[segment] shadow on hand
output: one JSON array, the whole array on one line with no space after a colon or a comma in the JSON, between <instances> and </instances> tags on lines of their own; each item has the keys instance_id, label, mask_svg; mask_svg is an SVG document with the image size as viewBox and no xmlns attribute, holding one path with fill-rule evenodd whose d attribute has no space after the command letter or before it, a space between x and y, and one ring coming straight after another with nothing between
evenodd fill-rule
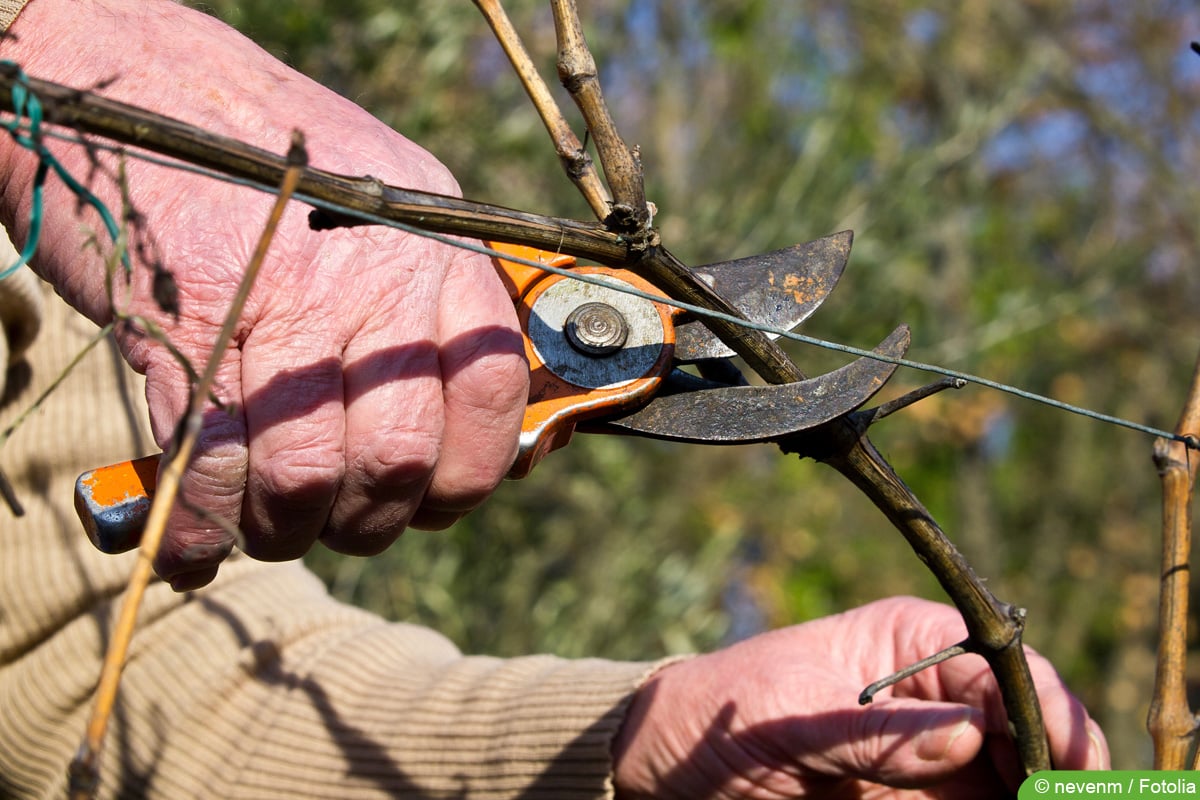
<instances>
[{"instance_id":1,"label":"shadow on hand","mask_svg":"<svg viewBox=\"0 0 1200 800\"><path fill-rule=\"evenodd\" d=\"M427 339L379 350L346 365L336 358L321 359L301 367L280 370L262 387L243 399L244 407L210 407L203 413L208 431L196 448L197 457L219 449L243 445L242 437L249 439L273 428L297 423L323 406L333 403L348 407L376 388L395 381L436 378L446 383L481 359L523 353L520 334L501 326L475 328L439 345ZM287 502L303 506L308 497L327 497L330 491L328 484L315 480L310 483L299 482L290 486ZM405 467L398 467L395 474L382 474L375 476L383 488L411 483L411 475L401 474ZM184 496L181 504L199 507L195 499ZM240 415L243 424L229 424L230 415ZM353 530L359 523L352 517L345 525ZM245 422L247 416L254 418L253 432ZM387 428L388 420L380 419L380 428Z\"/></svg>"},{"instance_id":2,"label":"shadow on hand","mask_svg":"<svg viewBox=\"0 0 1200 800\"><path fill-rule=\"evenodd\" d=\"M804 752L788 747L802 747L818 739L827 753L854 743L854 718L864 711L852 708L837 711L806 714L745 726L736 726L737 704L725 703L700 736L696 745L659 779L665 796L704 800L737 797L803 796L831 800L861 800L883 798L936 798L940 800L983 800L1014 797L1020 784L1020 774L1003 775L994 758L1017 766L1016 751L1008 737L989 734L975 759L933 784L896 776L893 787L836 773L821 751ZM894 758L901 761L914 757L899 751L911 745L911 739L900 739L885 747L866 742L861 750L871 758L861 766L867 771ZM1087 731L1073 732L1071 740L1088 747ZM898 708L893 714L925 717L919 710ZM654 692L656 687L652 685L643 690Z\"/></svg>"},{"instance_id":3,"label":"shadow on hand","mask_svg":"<svg viewBox=\"0 0 1200 800\"><path fill-rule=\"evenodd\" d=\"M253 407L263 430L302 418L332 401L349 407L367 393L390 382L435 377L446 383L479 360L499 355L524 354L520 335L499 325L473 329L440 344L426 339L378 350L349 364L335 358L320 359L302 367L279 370L263 387L244 399L246 408L237 410L244 415ZM343 378L338 384L328 380L328 376L340 372ZM220 409L210 409L206 414L226 414ZM345 392L345 386L357 387L353 393ZM298 395L296 387L304 387L306 391Z\"/></svg>"}]
</instances>

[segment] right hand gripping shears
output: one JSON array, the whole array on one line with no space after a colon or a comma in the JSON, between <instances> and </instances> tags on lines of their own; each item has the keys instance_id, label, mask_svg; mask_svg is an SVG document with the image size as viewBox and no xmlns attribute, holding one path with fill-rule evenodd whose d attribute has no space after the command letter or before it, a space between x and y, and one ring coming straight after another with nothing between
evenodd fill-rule
<instances>
[{"instance_id":1,"label":"right hand gripping shears","mask_svg":"<svg viewBox=\"0 0 1200 800\"><path fill-rule=\"evenodd\" d=\"M544 456L567 443L575 431L623 434L694 443L737 444L773 441L828 423L858 409L883 386L896 369L895 362L863 357L830 373L789 385L751 386L727 360L734 353L704 326L703 320L675 307L659 289L629 270L576 264L574 258L516 245L493 245L508 256L556 268L554 272L501 258L496 265L517 309L530 369L530 390L517 456L508 477L524 478ZM753 323L787 332L802 322L820 305L836 285L848 261L851 239L848 231L775 252L696 268L695 272ZM158 454L85 472L76 482L75 505L91 541L104 552L121 552L136 546L154 492ZM909 344L908 329L901 325L874 352L892 361L903 356ZM694 364L695 373L681 368Z\"/></svg>"}]
</instances>

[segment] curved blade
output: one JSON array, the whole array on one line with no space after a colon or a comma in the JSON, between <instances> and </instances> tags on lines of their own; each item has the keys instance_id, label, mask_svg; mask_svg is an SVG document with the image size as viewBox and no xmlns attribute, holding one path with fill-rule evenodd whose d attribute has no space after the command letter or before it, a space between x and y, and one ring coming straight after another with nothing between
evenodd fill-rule
<instances>
[{"instance_id":1,"label":"curved blade","mask_svg":"<svg viewBox=\"0 0 1200 800\"><path fill-rule=\"evenodd\" d=\"M863 357L839 369L818 377L795 383L769 386L726 386L657 396L645 406L623 417L607 420L603 426L605 431L679 441L710 444L737 444L770 441L829 422L858 408L879 390L896 370L897 365ZM901 325L874 350L877 354L897 358L904 356L910 342L909 328Z\"/></svg>"},{"instance_id":2,"label":"curved blade","mask_svg":"<svg viewBox=\"0 0 1200 800\"><path fill-rule=\"evenodd\" d=\"M782 330L790 330L800 324L822 303L838 282L848 261L853 235L847 231L769 253L695 268L695 272L732 303L750 320ZM676 363L690 363L698 360L733 356L733 352L708 330L699 319L676 326Z\"/></svg>"}]
</instances>

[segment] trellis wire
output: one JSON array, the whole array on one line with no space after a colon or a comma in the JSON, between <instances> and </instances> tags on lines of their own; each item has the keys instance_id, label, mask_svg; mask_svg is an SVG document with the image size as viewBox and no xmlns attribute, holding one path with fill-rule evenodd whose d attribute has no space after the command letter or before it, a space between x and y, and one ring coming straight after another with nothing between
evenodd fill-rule
<instances>
[{"instance_id":1,"label":"trellis wire","mask_svg":"<svg viewBox=\"0 0 1200 800\"><path fill-rule=\"evenodd\" d=\"M857 357L863 357L916 370L940 375L984 387L1099 422L1182 443L1190 449L1200 449L1200 440L1197 436L1180 434L1072 404L1001 382L934 364L882 354L869 350L826 340L752 321L718 311L639 290L631 286L614 286L601 279L501 252L480 243L462 240L296 192L295 198L312 206L428 238L450 246L513 262L588 283L600 285L640 298L670 306L699 316L722 320L786 339ZM47 136L109 152L118 153L155 165L191 173L272 194L279 192L276 186L230 175L211 169L126 148L83 140L82 136L50 131L43 132L36 129L26 139L31 140ZM77 194L98 209L115 241L118 233L110 215L100 202L76 181L50 156L51 166ZM12 123L2 123L17 139L22 128L19 117ZM0 274L1 278L13 271L28 259L24 252L20 263ZM17 107L15 88L13 105ZM35 124L30 113L31 127ZM40 105L37 110L40 122Z\"/></svg>"}]
</instances>

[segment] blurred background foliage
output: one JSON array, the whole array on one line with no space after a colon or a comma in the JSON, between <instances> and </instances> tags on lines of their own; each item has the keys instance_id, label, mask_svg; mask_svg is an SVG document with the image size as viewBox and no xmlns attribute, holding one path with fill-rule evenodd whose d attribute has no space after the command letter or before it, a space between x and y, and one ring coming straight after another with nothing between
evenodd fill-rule
<instances>
[{"instance_id":1,"label":"blurred background foliage","mask_svg":"<svg viewBox=\"0 0 1200 800\"><path fill-rule=\"evenodd\" d=\"M1200 213L1200 59L1187 48L1200 34L1200 12L1188 2L917 0L592 0L582 10L610 105L628 142L639 144L664 241L690 264L747 255L851 228L857 237L843 285L803 329L810 334L869 348L901 321L914 328L913 356L1161 427L1173 427L1200 342L1195 225ZM934 582L876 510L834 472L760 446L725 450L581 436L523 481L507 484L479 511L444 533L411 532L381 558L355 561L317 552L310 560L338 595L392 617L436 626L469 651L509 655L535 651L638 659L718 646L766 627L801 621L897 592L943 598ZM1153 672L1160 516L1150 438L975 387L931 399L872 430L873 437L999 596L1029 609L1028 642L1050 656L1107 729L1119 767L1149 766L1144 722ZM203 5L293 65L363 105L448 163L471 198L557 215L588 217L482 19L467 0L211 0ZM512 0L506 4L549 80L553 81L554 31L545 2ZM800 346L794 355L810 375L845 360ZM887 391L894 395L930 377L903 371Z\"/></svg>"}]
</instances>

